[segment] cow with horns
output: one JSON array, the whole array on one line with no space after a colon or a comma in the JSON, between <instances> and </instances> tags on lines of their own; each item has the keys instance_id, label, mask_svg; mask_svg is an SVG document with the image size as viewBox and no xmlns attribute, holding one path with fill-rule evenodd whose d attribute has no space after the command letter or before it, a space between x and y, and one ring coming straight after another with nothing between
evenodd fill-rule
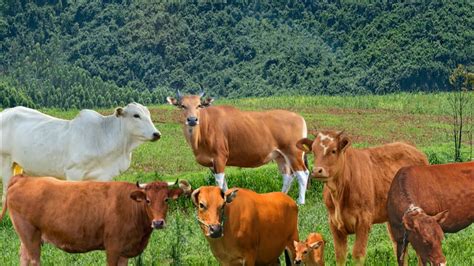
<instances>
[{"instance_id":1,"label":"cow with horns","mask_svg":"<svg viewBox=\"0 0 474 266\"><path fill-rule=\"evenodd\" d=\"M211 169L218 185L223 191L228 190L224 175L225 166L250 167L259 167L275 159L283 178L283 192L288 193L295 176L299 184L299 191L298 204L304 204L309 172L305 163L303 151L299 150L295 145L298 140L307 136L307 128L304 118L295 113L283 110L272 110L260 112L242 111L230 106L210 106L214 99L209 97L203 99L204 93L201 86L201 93L197 95L182 95L178 89L176 97L167 97L168 103L182 109L185 119L183 128L185 137L192 149L198 163Z\"/></svg>"},{"instance_id":2,"label":"cow with horns","mask_svg":"<svg viewBox=\"0 0 474 266\"><path fill-rule=\"evenodd\" d=\"M172 184L164 182L154 182L146 184L134 184L126 182L103 182L91 181L73 182L63 181L49 177L32 177L20 175L12 177L9 187L6 201L0 217L0 222L8 208L12 222L21 242L20 251L21 265L40 265L41 242L48 242L69 253L81 253L97 250L105 250L107 257L107 265L126 265L129 258L139 255L146 248L153 229L163 229L168 208L167 204L169 200L175 199L182 195L189 195L192 190L190 184L184 180Z\"/></svg>"}]
</instances>

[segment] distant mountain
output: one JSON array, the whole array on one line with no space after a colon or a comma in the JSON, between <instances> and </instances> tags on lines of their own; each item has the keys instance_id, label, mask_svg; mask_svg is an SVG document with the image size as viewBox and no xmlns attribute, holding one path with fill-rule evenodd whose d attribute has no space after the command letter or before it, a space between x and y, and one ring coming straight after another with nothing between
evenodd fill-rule
<instances>
[{"instance_id":1,"label":"distant mountain","mask_svg":"<svg viewBox=\"0 0 474 266\"><path fill-rule=\"evenodd\" d=\"M380 3L366 4L325 1L231 1L225 4L184 1L129 1L4 0L0 6L0 105L4 107L19 104L35 106L54 106L64 108L76 108L117 105L136 100L144 103L161 102L178 88L185 92L196 92L202 83L209 95L220 97L237 97L303 94L341 94L386 93L401 91L436 91L449 89L448 76L458 63L472 67L474 56L474 5L468 1L421 1L417 3Z\"/></svg>"}]
</instances>

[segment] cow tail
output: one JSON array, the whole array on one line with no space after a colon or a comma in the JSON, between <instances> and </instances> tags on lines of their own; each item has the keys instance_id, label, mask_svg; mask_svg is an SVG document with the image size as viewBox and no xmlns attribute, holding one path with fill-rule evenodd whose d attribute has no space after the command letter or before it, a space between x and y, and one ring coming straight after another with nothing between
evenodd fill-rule
<instances>
[{"instance_id":1,"label":"cow tail","mask_svg":"<svg viewBox=\"0 0 474 266\"><path fill-rule=\"evenodd\" d=\"M292 263L289 253L288 249L285 249L284 253L285 255L285 264L288 266L288 265L292 265Z\"/></svg>"}]
</instances>

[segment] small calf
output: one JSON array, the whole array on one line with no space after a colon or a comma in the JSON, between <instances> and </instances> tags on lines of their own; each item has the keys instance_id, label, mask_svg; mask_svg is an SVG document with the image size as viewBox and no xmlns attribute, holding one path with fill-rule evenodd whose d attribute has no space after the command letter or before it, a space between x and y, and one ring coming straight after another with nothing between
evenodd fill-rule
<instances>
[{"instance_id":1,"label":"small calf","mask_svg":"<svg viewBox=\"0 0 474 266\"><path fill-rule=\"evenodd\" d=\"M296 255L294 263L298 265L302 263L305 265L316 266L324 266L324 248L325 242L321 234L317 233L310 233L307 238L304 242L300 242L294 241L294 245L296 253Z\"/></svg>"}]
</instances>

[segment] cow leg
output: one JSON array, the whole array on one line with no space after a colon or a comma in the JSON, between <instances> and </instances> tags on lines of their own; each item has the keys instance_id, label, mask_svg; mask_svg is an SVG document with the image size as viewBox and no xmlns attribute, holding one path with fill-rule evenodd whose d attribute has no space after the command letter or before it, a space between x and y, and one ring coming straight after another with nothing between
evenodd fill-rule
<instances>
[{"instance_id":1,"label":"cow leg","mask_svg":"<svg viewBox=\"0 0 474 266\"><path fill-rule=\"evenodd\" d=\"M299 188L299 195L297 203L301 205L305 203L305 195L307 187L308 181L309 173L304 163L304 153L298 150L295 145L295 147L289 150L285 151L285 155L289 160L291 165L291 169L298 182Z\"/></svg>"},{"instance_id":2,"label":"cow leg","mask_svg":"<svg viewBox=\"0 0 474 266\"><path fill-rule=\"evenodd\" d=\"M335 251L336 259L336 265L345 265L346 260L347 246L347 234L346 234L342 232L337 229L337 226L330 222L330 229L333 236L334 242Z\"/></svg>"},{"instance_id":3,"label":"cow leg","mask_svg":"<svg viewBox=\"0 0 474 266\"><path fill-rule=\"evenodd\" d=\"M128 264L128 258L124 257L120 257L118 262L118 266L127 266Z\"/></svg>"},{"instance_id":4,"label":"cow leg","mask_svg":"<svg viewBox=\"0 0 474 266\"><path fill-rule=\"evenodd\" d=\"M283 180L282 192L287 193L288 193L291 187L292 181L293 183L294 178L291 173L291 169L285 159L281 154L280 156L276 157L275 160L277 162L280 173L282 174Z\"/></svg>"},{"instance_id":5,"label":"cow leg","mask_svg":"<svg viewBox=\"0 0 474 266\"><path fill-rule=\"evenodd\" d=\"M14 227L18 234L21 242L20 251L20 261L22 265L40 265L40 260L41 238L41 232L29 223L25 221L17 215L12 212L12 220Z\"/></svg>"},{"instance_id":6,"label":"cow leg","mask_svg":"<svg viewBox=\"0 0 474 266\"><path fill-rule=\"evenodd\" d=\"M358 225L357 225L355 234L356 236L353 251L352 253L356 263L354 264L359 265L364 265L367 244L368 242L368 238L371 226L372 225L368 222L362 222Z\"/></svg>"},{"instance_id":7,"label":"cow leg","mask_svg":"<svg viewBox=\"0 0 474 266\"><path fill-rule=\"evenodd\" d=\"M225 175L224 171L226 164L226 160L224 159L216 158L213 163L214 169L214 175L217 185L224 191L226 191L228 188L227 183L225 179Z\"/></svg>"},{"instance_id":8,"label":"cow leg","mask_svg":"<svg viewBox=\"0 0 474 266\"><path fill-rule=\"evenodd\" d=\"M106 251L107 263L108 266L118 266L120 261L120 252L116 250L107 249Z\"/></svg>"}]
</instances>

